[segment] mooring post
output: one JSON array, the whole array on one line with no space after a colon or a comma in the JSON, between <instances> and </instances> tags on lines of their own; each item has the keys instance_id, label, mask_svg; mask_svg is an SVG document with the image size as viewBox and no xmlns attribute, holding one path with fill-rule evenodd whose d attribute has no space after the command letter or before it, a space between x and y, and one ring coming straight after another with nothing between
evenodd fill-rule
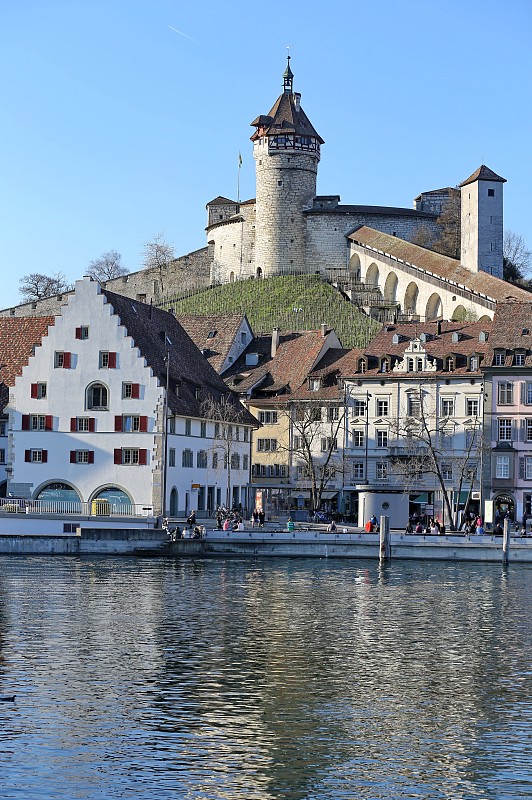
<instances>
[{"instance_id":1,"label":"mooring post","mask_svg":"<svg viewBox=\"0 0 532 800\"><path fill-rule=\"evenodd\" d=\"M506 517L503 524L503 539L502 560L503 564L508 564L509 559L510 539L510 518Z\"/></svg>"},{"instance_id":2,"label":"mooring post","mask_svg":"<svg viewBox=\"0 0 532 800\"><path fill-rule=\"evenodd\" d=\"M379 558L381 562L385 560L390 560L391 556L391 544L390 540L389 517L384 515L380 517L380 537Z\"/></svg>"}]
</instances>

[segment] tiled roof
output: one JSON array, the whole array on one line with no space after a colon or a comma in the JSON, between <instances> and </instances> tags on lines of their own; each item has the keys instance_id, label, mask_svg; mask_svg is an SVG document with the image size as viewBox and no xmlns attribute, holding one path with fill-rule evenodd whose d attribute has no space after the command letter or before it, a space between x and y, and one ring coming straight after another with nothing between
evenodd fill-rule
<instances>
[{"instance_id":1,"label":"tiled roof","mask_svg":"<svg viewBox=\"0 0 532 800\"><path fill-rule=\"evenodd\" d=\"M489 340L489 347L486 355L485 366L493 366L494 350L509 350L505 366L511 366L513 362L513 353L517 350L526 350L525 366L532 366L532 294L531 300L527 302L504 302L497 305L492 325L492 331Z\"/></svg>"},{"instance_id":2,"label":"tiled roof","mask_svg":"<svg viewBox=\"0 0 532 800\"><path fill-rule=\"evenodd\" d=\"M219 373L228 355L245 315L237 312L236 314L202 315L179 315L178 320L198 348L205 351L204 356L218 373Z\"/></svg>"},{"instance_id":3,"label":"tiled roof","mask_svg":"<svg viewBox=\"0 0 532 800\"><path fill-rule=\"evenodd\" d=\"M149 365L164 385L166 381L166 353L170 353L170 390L168 396L169 408L173 413L198 417L203 416L202 403L209 396L219 399L221 395L227 394L227 387L214 369L202 355L182 326L172 314L145 303L138 302L127 297L102 289L102 293L106 298ZM251 424L254 419L245 410L243 420ZM196 388L200 388L200 396L196 399ZM179 393L175 391L175 386L179 386Z\"/></svg>"},{"instance_id":4,"label":"tiled roof","mask_svg":"<svg viewBox=\"0 0 532 800\"><path fill-rule=\"evenodd\" d=\"M250 125L263 128L266 135L293 134L315 138L321 143L325 142L315 130L302 108L296 106L294 93L284 92L278 98L268 115L260 115ZM255 139L259 135L256 131L250 139Z\"/></svg>"},{"instance_id":5,"label":"tiled roof","mask_svg":"<svg viewBox=\"0 0 532 800\"><path fill-rule=\"evenodd\" d=\"M342 214L351 215L360 214L380 216L391 216L430 219L436 219L438 215L432 212L420 211L410 208L384 207L379 206L357 205L342 205L344 204L333 207L315 208L305 210L303 214L312 215L325 213L330 214Z\"/></svg>"},{"instance_id":6,"label":"tiled roof","mask_svg":"<svg viewBox=\"0 0 532 800\"><path fill-rule=\"evenodd\" d=\"M378 251L407 263L466 288L474 293L484 295L497 302L513 298L520 300L532 299L532 295L523 289L482 271L475 273L462 266L459 261L366 226L361 226L347 236L350 240L364 247Z\"/></svg>"},{"instance_id":7,"label":"tiled roof","mask_svg":"<svg viewBox=\"0 0 532 800\"><path fill-rule=\"evenodd\" d=\"M232 200L222 196L218 196L207 203L206 206L207 207L214 205L222 205L231 204L238 205L237 201Z\"/></svg>"},{"instance_id":8,"label":"tiled roof","mask_svg":"<svg viewBox=\"0 0 532 800\"><path fill-rule=\"evenodd\" d=\"M8 400L8 387L13 386L16 377L22 374L23 367L27 364L35 346L40 344L43 337L47 335L48 327L55 324L55 316L44 316L40 317L10 317L0 318L0 363L2 367L0 371L0 406L3 410Z\"/></svg>"},{"instance_id":9,"label":"tiled roof","mask_svg":"<svg viewBox=\"0 0 532 800\"><path fill-rule=\"evenodd\" d=\"M503 178L495 173L490 169L484 165L481 165L476 171L459 185L464 186L473 182L482 180L487 181L502 182L506 182L506 179Z\"/></svg>"},{"instance_id":10,"label":"tiled roof","mask_svg":"<svg viewBox=\"0 0 532 800\"><path fill-rule=\"evenodd\" d=\"M427 338L422 346L426 353L437 360L436 365L438 370L443 369L443 362L450 355L466 357L477 354L482 357L488 349L488 341L480 341L480 332L490 335L492 322L461 322L433 321L423 323L402 323L385 326L380 331L363 351L352 351L352 358L345 366L342 375L348 377L358 373L358 361L361 354L367 357L368 365L365 374L384 377L379 371L379 361L383 356L395 357L402 359L409 344L413 339L420 338L423 333ZM457 365L455 372L470 372L465 364ZM459 334L459 341L452 342L453 333ZM419 377L419 372L408 376L415 378ZM393 342L398 335L399 341Z\"/></svg>"},{"instance_id":11,"label":"tiled roof","mask_svg":"<svg viewBox=\"0 0 532 800\"><path fill-rule=\"evenodd\" d=\"M434 195L448 194L449 196L455 193L459 194L459 190L453 187L444 187L439 189L421 192L416 198L414 198L415 201L419 200L423 197L428 197Z\"/></svg>"}]
</instances>

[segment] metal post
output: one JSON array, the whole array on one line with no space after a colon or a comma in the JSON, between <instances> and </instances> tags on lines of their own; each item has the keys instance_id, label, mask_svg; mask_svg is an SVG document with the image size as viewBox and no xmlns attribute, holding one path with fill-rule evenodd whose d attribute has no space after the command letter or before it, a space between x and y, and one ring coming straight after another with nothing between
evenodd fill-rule
<instances>
[{"instance_id":1,"label":"metal post","mask_svg":"<svg viewBox=\"0 0 532 800\"><path fill-rule=\"evenodd\" d=\"M379 557L380 561L391 559L391 548L389 524L389 517L382 515L380 518L380 538Z\"/></svg>"},{"instance_id":2,"label":"metal post","mask_svg":"<svg viewBox=\"0 0 532 800\"><path fill-rule=\"evenodd\" d=\"M506 517L503 524L503 539L502 560L503 564L508 564L509 557L510 541L510 518Z\"/></svg>"},{"instance_id":3,"label":"metal post","mask_svg":"<svg viewBox=\"0 0 532 800\"><path fill-rule=\"evenodd\" d=\"M167 483L167 463L168 449L167 445L168 441L168 434L167 430L168 426L168 402L169 380L170 356L170 352L167 348L166 361L166 380L163 415L163 428L162 457L163 461L162 468L162 517L167 518L167 505L166 501Z\"/></svg>"}]
</instances>

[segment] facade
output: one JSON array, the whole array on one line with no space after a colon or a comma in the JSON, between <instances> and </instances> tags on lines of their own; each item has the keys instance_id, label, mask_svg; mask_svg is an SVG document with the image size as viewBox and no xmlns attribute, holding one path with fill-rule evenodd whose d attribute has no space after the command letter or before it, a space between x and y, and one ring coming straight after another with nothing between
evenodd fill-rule
<instances>
[{"instance_id":1,"label":"facade","mask_svg":"<svg viewBox=\"0 0 532 800\"><path fill-rule=\"evenodd\" d=\"M9 388L9 398L4 409L9 444L6 461L7 493L30 499L86 504L93 510L101 501L137 514L141 512L182 514L193 509L203 510L227 496L245 504L249 479L250 431L255 421L227 391L225 385L171 314L101 289L97 282L84 278L48 329ZM217 454L226 448L226 431L230 429L229 463ZM233 413L224 417L220 409L230 409ZM21 320L4 320L12 324Z\"/></svg>"}]
</instances>

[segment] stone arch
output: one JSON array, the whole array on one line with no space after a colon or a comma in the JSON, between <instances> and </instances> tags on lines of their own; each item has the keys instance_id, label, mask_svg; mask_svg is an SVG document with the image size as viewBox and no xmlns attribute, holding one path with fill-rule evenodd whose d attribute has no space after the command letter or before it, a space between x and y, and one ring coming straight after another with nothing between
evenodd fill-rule
<instances>
[{"instance_id":1,"label":"stone arch","mask_svg":"<svg viewBox=\"0 0 532 800\"><path fill-rule=\"evenodd\" d=\"M384 289L384 297L385 301L390 302L396 302L396 296L397 292L398 280L397 276L395 272L390 272L387 277L385 282Z\"/></svg>"},{"instance_id":2,"label":"stone arch","mask_svg":"<svg viewBox=\"0 0 532 800\"><path fill-rule=\"evenodd\" d=\"M107 500L112 506L116 505L125 512L127 506L131 507L130 513L133 513L134 502L129 492L123 487L116 484L104 484L93 491L90 497L90 501L91 503L96 500Z\"/></svg>"},{"instance_id":3,"label":"stone arch","mask_svg":"<svg viewBox=\"0 0 532 800\"><path fill-rule=\"evenodd\" d=\"M365 282L369 286L379 286L379 269L377 263L373 262L366 271Z\"/></svg>"},{"instance_id":4,"label":"stone arch","mask_svg":"<svg viewBox=\"0 0 532 800\"><path fill-rule=\"evenodd\" d=\"M425 316L426 314L426 320L432 320L442 316L443 308L442 302L439 294L435 292L429 298L427 302Z\"/></svg>"},{"instance_id":5,"label":"stone arch","mask_svg":"<svg viewBox=\"0 0 532 800\"><path fill-rule=\"evenodd\" d=\"M462 305L458 305L454 310L451 319L453 321L465 321L467 314L465 307Z\"/></svg>"},{"instance_id":6,"label":"stone arch","mask_svg":"<svg viewBox=\"0 0 532 800\"><path fill-rule=\"evenodd\" d=\"M33 492L33 499L42 501L44 503L73 503L81 507L82 499L81 493L72 482L59 479L48 479L39 485Z\"/></svg>"},{"instance_id":7,"label":"stone arch","mask_svg":"<svg viewBox=\"0 0 532 800\"><path fill-rule=\"evenodd\" d=\"M410 282L405 292L404 305L404 313L409 314L417 314L417 304L419 293L418 285L414 282Z\"/></svg>"},{"instance_id":8,"label":"stone arch","mask_svg":"<svg viewBox=\"0 0 532 800\"><path fill-rule=\"evenodd\" d=\"M231 271L229 277L229 282L232 283L235 281L235 275L234 271Z\"/></svg>"},{"instance_id":9,"label":"stone arch","mask_svg":"<svg viewBox=\"0 0 532 800\"><path fill-rule=\"evenodd\" d=\"M176 517L178 514L178 491L174 485L170 493L169 512L171 517Z\"/></svg>"},{"instance_id":10,"label":"stone arch","mask_svg":"<svg viewBox=\"0 0 532 800\"><path fill-rule=\"evenodd\" d=\"M348 268L350 276L353 280L359 282L361 278L361 264L359 254L355 253L349 258L349 264Z\"/></svg>"},{"instance_id":11,"label":"stone arch","mask_svg":"<svg viewBox=\"0 0 532 800\"><path fill-rule=\"evenodd\" d=\"M477 320L481 323L485 323L493 321L492 320L492 318L488 315L484 315L479 318L481 319Z\"/></svg>"}]
</instances>

